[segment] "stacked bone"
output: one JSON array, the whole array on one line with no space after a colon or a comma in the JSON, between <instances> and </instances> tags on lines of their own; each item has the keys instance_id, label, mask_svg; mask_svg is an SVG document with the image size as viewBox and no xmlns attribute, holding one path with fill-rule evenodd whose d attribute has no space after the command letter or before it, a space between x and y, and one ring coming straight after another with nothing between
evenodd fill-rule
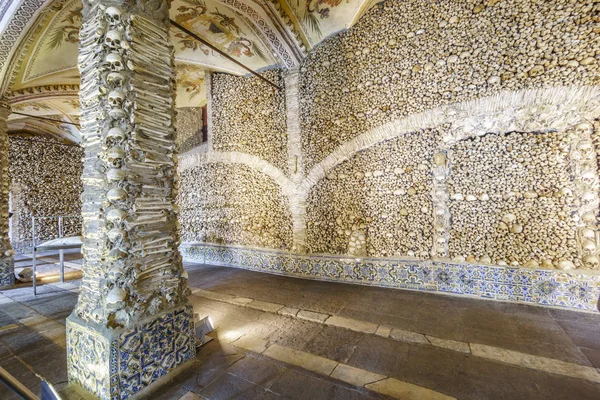
<instances>
[{"instance_id":1,"label":"stacked bone","mask_svg":"<svg viewBox=\"0 0 600 400\"><path fill-rule=\"evenodd\" d=\"M574 188L574 194L577 198L579 206L576 207L577 239L579 246L579 253L584 269L600 269L599 249L600 251L597 218L599 204L598 189L599 191L597 156L593 143L594 127L592 123L582 122L569 132L571 139L571 159L575 177ZM574 266L563 260L559 266L563 269L570 269L576 266L581 268L581 264L578 259Z\"/></svg>"},{"instance_id":2,"label":"stacked bone","mask_svg":"<svg viewBox=\"0 0 600 400\"><path fill-rule=\"evenodd\" d=\"M9 228L8 218L9 188L9 167L8 160L9 144L7 134L8 129L7 124L7 119L10 113L10 107L7 102L0 100L0 286L11 285L14 279L13 274L12 259L13 251L10 246L8 234Z\"/></svg>"},{"instance_id":3,"label":"stacked bone","mask_svg":"<svg viewBox=\"0 0 600 400\"><path fill-rule=\"evenodd\" d=\"M181 209L180 220L182 240L187 242L200 241L215 243L244 245L280 249L290 249L292 240L291 216L288 205L288 200L282 193L281 189L268 176L242 165L204 164L183 171L180 176L181 189L177 201Z\"/></svg>"},{"instance_id":4,"label":"stacked bone","mask_svg":"<svg viewBox=\"0 0 600 400\"><path fill-rule=\"evenodd\" d=\"M488 96L503 90L514 90L548 86L597 84L600 50L596 44L600 33L594 13L598 6L594 0L569 1L563 0L508 0L496 1L466 0L436 1L420 0L407 2L389 0L369 10L351 30L328 39L312 52L302 66L300 79L302 138L305 164L308 170L341 144L372 128L393 120L442 105ZM544 23L540 23L539 16L543 16Z\"/></svg>"},{"instance_id":5,"label":"stacked bone","mask_svg":"<svg viewBox=\"0 0 600 400\"><path fill-rule=\"evenodd\" d=\"M212 84L213 142L214 150L224 152L241 152L258 156L284 171L287 172L287 145L285 91L275 89L267 83L256 77L237 77L216 73L212 77ZM260 73L267 79L273 82L280 87L284 88L284 79L280 70L271 70Z\"/></svg>"},{"instance_id":6,"label":"stacked bone","mask_svg":"<svg viewBox=\"0 0 600 400\"><path fill-rule=\"evenodd\" d=\"M570 158L571 138L563 133L513 133L505 135L490 134L459 142L449 151L450 173L448 184L452 222L449 247L451 257L456 260L503 265L516 265L534 267L572 269L578 258L576 236L576 220L571 216L578 203L573 194L573 184Z\"/></svg>"},{"instance_id":7,"label":"stacked bone","mask_svg":"<svg viewBox=\"0 0 600 400\"><path fill-rule=\"evenodd\" d=\"M31 239L31 216L50 216L69 215L78 216L81 212L81 199L82 185L81 178L83 150L77 146L67 146L55 141L35 139L25 139L10 135L9 158L11 185L18 187L19 193L13 193L13 203L18 200L19 204L14 204L15 214L13 218L14 227L12 240L14 244L25 246L19 250L29 250L28 243ZM45 220L41 219L36 221L36 240L48 240L58 236L58 221L54 219ZM64 236L81 235L81 221L65 219L65 224L63 232Z\"/></svg>"},{"instance_id":8,"label":"stacked bone","mask_svg":"<svg viewBox=\"0 0 600 400\"><path fill-rule=\"evenodd\" d=\"M84 223L84 275L76 314L83 318L112 326L128 326L140 319L181 303L185 299L186 281L177 247L176 216L173 207L174 181L174 132L173 123L174 85L173 52L166 23L168 2L155 10L138 9L130 14L119 8L84 2L83 25L80 34L80 52L82 133L85 152L83 209Z\"/></svg>"},{"instance_id":9,"label":"stacked bone","mask_svg":"<svg viewBox=\"0 0 600 400\"><path fill-rule=\"evenodd\" d=\"M365 243L362 236L366 236L366 254L370 256L407 256L428 259L432 245L432 192L431 161L441 136L437 130L425 130L408 134L375 146L356 155L335 168L311 190L308 197L307 220L307 242L310 252L355 255L364 255L363 247Z\"/></svg>"}]
</instances>

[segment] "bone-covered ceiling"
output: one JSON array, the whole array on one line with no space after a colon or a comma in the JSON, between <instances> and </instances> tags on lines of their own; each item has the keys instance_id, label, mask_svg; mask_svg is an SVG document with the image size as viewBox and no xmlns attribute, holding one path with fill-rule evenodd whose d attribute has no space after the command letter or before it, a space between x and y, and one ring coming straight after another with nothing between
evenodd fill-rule
<instances>
[{"instance_id":1,"label":"bone-covered ceiling","mask_svg":"<svg viewBox=\"0 0 600 400\"><path fill-rule=\"evenodd\" d=\"M255 70L278 66L288 68L298 66L310 49L332 34L350 27L377 0L172 0L170 11L170 18L197 34L245 65ZM0 0L0 73L2 85L0 91L11 100L14 111L77 123L79 114L78 97L79 74L77 64L79 29L81 25L81 0ZM206 102L204 75L207 70L220 71L241 75L247 73L242 68L172 26L171 35L175 48L177 85L176 107L199 107ZM12 114L9 120L9 132L44 133L77 142L79 134L75 126L56 124Z\"/></svg>"}]
</instances>

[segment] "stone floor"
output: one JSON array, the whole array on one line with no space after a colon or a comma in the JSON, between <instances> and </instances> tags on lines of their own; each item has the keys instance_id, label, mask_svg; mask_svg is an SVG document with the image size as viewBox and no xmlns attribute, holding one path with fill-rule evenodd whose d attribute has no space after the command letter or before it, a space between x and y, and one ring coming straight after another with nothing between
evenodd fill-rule
<instances>
[{"instance_id":1,"label":"stone floor","mask_svg":"<svg viewBox=\"0 0 600 400\"><path fill-rule=\"evenodd\" d=\"M600 315L389 289L383 289L295 279L215 266L187 265L193 294L190 299L200 316L210 316L214 323L213 340L201 348L193 368L153 395L151 399L384 399L395 398L418 399L600 399ZM77 300L77 285L72 283L42 285L38 297L31 296L31 287L0 292L0 365L37 393L40 387L39 374L60 388L66 385L64 322ZM0 399L16 398L0 385Z\"/></svg>"}]
</instances>

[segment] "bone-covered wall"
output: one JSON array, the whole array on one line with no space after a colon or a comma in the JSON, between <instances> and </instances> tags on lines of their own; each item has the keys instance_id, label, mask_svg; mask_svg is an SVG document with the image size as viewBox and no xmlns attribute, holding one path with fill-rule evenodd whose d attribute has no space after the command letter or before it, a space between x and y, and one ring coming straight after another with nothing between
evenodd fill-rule
<instances>
[{"instance_id":1,"label":"bone-covered wall","mask_svg":"<svg viewBox=\"0 0 600 400\"><path fill-rule=\"evenodd\" d=\"M31 238L31 216L41 217L52 216L79 216L81 212L81 200L82 184L81 179L83 150L77 146L66 145L50 140L30 139L9 134L9 167L11 187L11 194L14 213L12 220L12 234L11 241L16 249L22 251L28 251ZM58 220L37 220L36 240L41 240L55 238L58 234ZM81 219L65 219L63 232L64 236L81 234Z\"/></svg>"},{"instance_id":2,"label":"bone-covered wall","mask_svg":"<svg viewBox=\"0 0 600 400\"><path fill-rule=\"evenodd\" d=\"M424 130L403 135L395 139L384 142L358 154L335 168L311 189L307 203L307 232L308 250L313 253L346 254L360 256L415 256L427 260L431 249L433 237L431 165L433 154L441 135L438 130Z\"/></svg>"},{"instance_id":3,"label":"bone-covered wall","mask_svg":"<svg viewBox=\"0 0 600 400\"><path fill-rule=\"evenodd\" d=\"M591 0L572 1L562 0L460 0L432 1L389 0L370 9L353 28L322 43L315 51L311 52L302 66L300 79L302 139L305 165L309 169L345 142L376 126L442 105L488 96L502 90L514 90L547 86L598 84L598 3Z\"/></svg>"},{"instance_id":4,"label":"bone-covered wall","mask_svg":"<svg viewBox=\"0 0 600 400\"><path fill-rule=\"evenodd\" d=\"M292 230L288 199L274 181L264 174L243 165L229 165L222 163L203 163L180 173L180 189L177 201L180 208L181 240L185 242L200 241L225 244L235 244L286 250L291 248Z\"/></svg>"},{"instance_id":5,"label":"bone-covered wall","mask_svg":"<svg viewBox=\"0 0 600 400\"><path fill-rule=\"evenodd\" d=\"M241 152L257 156L267 161L280 169L285 170L287 163L287 146L285 100L285 90L278 91L267 83L257 78L245 77L237 77L225 74L216 73L212 75L212 104L213 120L212 136L213 147L216 151L227 152ZM271 70L260 73L264 77L280 87L284 87L282 72L278 70Z\"/></svg>"},{"instance_id":6,"label":"bone-covered wall","mask_svg":"<svg viewBox=\"0 0 600 400\"><path fill-rule=\"evenodd\" d=\"M440 2L420 1L386 1L370 9L353 28L330 38L314 49L296 72L270 71L267 76L286 88L280 92L266 91L270 87L256 78L213 74L211 99L214 145L205 147L203 155L182 159L180 196L187 204L181 215L183 242L194 241L285 249L312 254L322 253L356 257L414 257L422 260L439 259L460 262L566 270L599 268L598 198L598 171L600 99L599 75L600 51L597 47L600 6L592 0L578 1L555 0L449 1ZM269 208L269 195L248 190L239 175L239 165L264 175L286 198L284 215L291 217L292 243L278 246L270 237L262 241L253 235L232 235L230 230L242 217L231 218L229 225L212 223L213 236L206 235L205 221L214 212L204 205L222 196L214 182L238 182L235 216L252 216L257 203Z\"/></svg>"},{"instance_id":7,"label":"bone-covered wall","mask_svg":"<svg viewBox=\"0 0 600 400\"><path fill-rule=\"evenodd\" d=\"M181 153L188 151L201 144L203 140L202 134L203 124L203 116L201 107L186 107L182 108L178 108L175 119L176 135L175 143L177 151Z\"/></svg>"}]
</instances>

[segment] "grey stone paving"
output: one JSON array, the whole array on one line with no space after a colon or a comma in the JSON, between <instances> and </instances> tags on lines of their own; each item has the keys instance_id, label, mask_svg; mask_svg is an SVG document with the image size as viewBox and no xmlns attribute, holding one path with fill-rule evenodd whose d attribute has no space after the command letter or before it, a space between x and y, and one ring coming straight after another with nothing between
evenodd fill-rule
<instances>
[{"instance_id":1,"label":"grey stone paving","mask_svg":"<svg viewBox=\"0 0 600 400\"><path fill-rule=\"evenodd\" d=\"M462 399L600 399L600 384L592 382L505 364L437 347L398 341L315 322L225 303L192 294L191 300L196 310L209 313L215 322L214 340L201 348L193 368L179 376L168 386L153 394L151 399L215 399L384 399L381 395L234 346L237 337L253 337L414 384ZM447 339L486 344L590 366L600 366L600 316L573 312L412 292L302 280L214 266L188 265L191 287L242 297L399 328ZM40 286L40 296L32 297L30 287L0 292L17 302L0 305L0 365L37 393L40 386L38 373L60 388L64 387L67 379L64 347L25 324L28 318L45 316L53 323L63 324L78 298L76 294L52 284ZM17 399L0 384L0 399Z\"/></svg>"}]
</instances>

